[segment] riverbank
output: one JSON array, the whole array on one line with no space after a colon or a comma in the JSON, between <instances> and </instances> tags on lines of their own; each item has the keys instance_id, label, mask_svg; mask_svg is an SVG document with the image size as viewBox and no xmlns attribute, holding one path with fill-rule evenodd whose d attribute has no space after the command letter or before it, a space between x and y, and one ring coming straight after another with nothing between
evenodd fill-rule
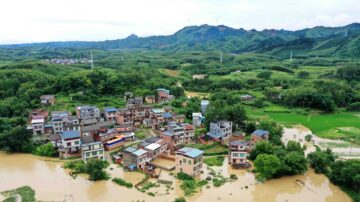
<instances>
[{"instance_id":1,"label":"riverbank","mask_svg":"<svg viewBox=\"0 0 360 202\"><path fill-rule=\"evenodd\" d=\"M151 192L157 192L162 193L154 197L136 190L118 186L110 180L106 181L92 182L87 180L85 176L80 175L75 179L69 176L68 172L62 168L63 163L27 154L10 154L0 153L0 191L11 190L26 185L30 186L35 190L37 199L43 201L62 201L67 196L71 196L77 201L100 201L104 202L109 201L142 201L151 202L172 201L183 194L178 180L170 178L173 182L172 188L167 190L162 186L158 188L154 188ZM234 202L243 201L257 201L261 202L286 201L325 201L329 202L346 201L351 201L349 197L338 187L331 184L327 178L323 175L317 175L311 170L304 175L287 177L267 181L261 184L256 182L254 175L243 170L234 170L228 166L226 157L221 167L212 167L216 172L220 172L223 176L228 177L232 174L236 174L238 178L236 181L227 183L220 187L215 187L211 186L187 198L187 201L194 202L211 201L218 200ZM122 168L114 168L110 174L123 179L128 182L135 183L143 177L136 172L123 172ZM200 177L205 179L209 170L205 165L204 172ZM168 175L168 172L162 170L162 175Z\"/></svg>"}]
</instances>

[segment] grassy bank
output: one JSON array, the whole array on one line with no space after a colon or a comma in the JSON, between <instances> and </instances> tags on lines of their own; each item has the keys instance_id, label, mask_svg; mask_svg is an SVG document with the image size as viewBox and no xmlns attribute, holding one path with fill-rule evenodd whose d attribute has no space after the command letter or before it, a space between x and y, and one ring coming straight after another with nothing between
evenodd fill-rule
<instances>
[{"instance_id":1,"label":"grassy bank","mask_svg":"<svg viewBox=\"0 0 360 202\"><path fill-rule=\"evenodd\" d=\"M35 192L31 187L27 186L25 186L15 189L2 192L1 193L3 196L8 197L2 202L16 202L19 197L21 198L21 201L28 202L35 202Z\"/></svg>"}]
</instances>

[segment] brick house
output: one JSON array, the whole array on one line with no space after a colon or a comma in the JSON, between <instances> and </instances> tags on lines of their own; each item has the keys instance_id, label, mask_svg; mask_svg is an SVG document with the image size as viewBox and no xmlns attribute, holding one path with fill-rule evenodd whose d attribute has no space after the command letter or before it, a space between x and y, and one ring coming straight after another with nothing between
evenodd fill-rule
<instances>
[{"instance_id":1,"label":"brick house","mask_svg":"<svg viewBox=\"0 0 360 202\"><path fill-rule=\"evenodd\" d=\"M160 89L157 89L158 94L157 98L158 103L165 103L170 101L175 97L172 95L170 95L170 90L169 90L162 88L158 88Z\"/></svg>"},{"instance_id":2,"label":"brick house","mask_svg":"<svg viewBox=\"0 0 360 202\"><path fill-rule=\"evenodd\" d=\"M100 120L100 111L97 107L93 106L80 106L76 107L76 114L79 120L80 119L81 121L86 120L94 120L94 119L98 121Z\"/></svg>"},{"instance_id":3,"label":"brick house","mask_svg":"<svg viewBox=\"0 0 360 202\"><path fill-rule=\"evenodd\" d=\"M137 165L135 166L139 169L145 169L146 164L149 162L148 153L147 151L143 149L139 149L132 147L128 147L124 149L123 154L123 167L126 168L132 165Z\"/></svg>"},{"instance_id":4,"label":"brick house","mask_svg":"<svg viewBox=\"0 0 360 202\"><path fill-rule=\"evenodd\" d=\"M43 105L54 105L55 103L55 96L53 95L44 95L40 96L40 103Z\"/></svg>"},{"instance_id":5,"label":"brick house","mask_svg":"<svg viewBox=\"0 0 360 202\"><path fill-rule=\"evenodd\" d=\"M249 160L248 162L247 157L249 149L249 142L245 141L231 141L229 145L229 148L228 161L231 166L235 168L248 168L250 165Z\"/></svg>"},{"instance_id":6,"label":"brick house","mask_svg":"<svg viewBox=\"0 0 360 202\"><path fill-rule=\"evenodd\" d=\"M168 122L167 129L165 132L162 132L160 137L167 142L168 146L169 149L173 151L177 148L176 147L181 145L191 143L194 139L195 130L194 128L191 124L185 123L179 123L172 121L173 122Z\"/></svg>"},{"instance_id":7,"label":"brick house","mask_svg":"<svg viewBox=\"0 0 360 202\"><path fill-rule=\"evenodd\" d=\"M255 131L251 134L250 145L252 147L254 147L257 142L262 141L268 141L269 137L269 131L264 130L260 129L259 129Z\"/></svg>"},{"instance_id":8,"label":"brick house","mask_svg":"<svg viewBox=\"0 0 360 202\"><path fill-rule=\"evenodd\" d=\"M221 121L214 123L210 123L210 130L207 134L208 136L216 141L222 141L228 139L232 134L232 122L230 121Z\"/></svg>"},{"instance_id":9,"label":"brick house","mask_svg":"<svg viewBox=\"0 0 360 202\"><path fill-rule=\"evenodd\" d=\"M104 117L106 121L111 121L115 122L116 120L117 112L117 108L109 107L110 108L105 108L104 111Z\"/></svg>"},{"instance_id":10,"label":"brick house","mask_svg":"<svg viewBox=\"0 0 360 202\"><path fill-rule=\"evenodd\" d=\"M80 132L78 131L64 131L60 133L61 140L61 144L59 148L59 153L61 158L66 158L74 156L80 156L80 149L81 145L80 138Z\"/></svg>"},{"instance_id":11,"label":"brick house","mask_svg":"<svg viewBox=\"0 0 360 202\"><path fill-rule=\"evenodd\" d=\"M203 151L202 151L198 149L186 147L184 147L176 151L175 157L176 167L176 172L182 172L192 176L198 176L201 172L201 171L203 164Z\"/></svg>"},{"instance_id":12,"label":"brick house","mask_svg":"<svg viewBox=\"0 0 360 202\"><path fill-rule=\"evenodd\" d=\"M104 153L104 148L102 143L98 141L94 141L94 139L90 136L83 136L85 137L81 137L81 155L84 162L86 163L89 159L94 158L98 159L105 160Z\"/></svg>"}]
</instances>

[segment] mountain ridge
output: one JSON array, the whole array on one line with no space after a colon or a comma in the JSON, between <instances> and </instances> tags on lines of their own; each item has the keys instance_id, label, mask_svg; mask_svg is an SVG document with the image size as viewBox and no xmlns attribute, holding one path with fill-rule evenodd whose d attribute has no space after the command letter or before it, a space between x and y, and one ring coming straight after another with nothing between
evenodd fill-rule
<instances>
[{"instance_id":1,"label":"mountain ridge","mask_svg":"<svg viewBox=\"0 0 360 202\"><path fill-rule=\"evenodd\" d=\"M351 52L360 48L360 41L358 38L360 35L360 23L352 23L347 25L338 27L331 27L319 26L293 31L281 29L246 30L242 28L234 28L224 25L219 25L215 26L206 24L200 25L187 26L170 35L163 35L142 37L132 34L125 38L112 40L98 41L75 41L53 42L34 43L7 45L0 45L0 48L37 48L44 49L69 48L92 49L142 49L166 51L170 52L193 51L212 51L219 50L231 53L246 53L250 52L261 53L267 53L282 57L284 57L291 51L297 54L328 56L355 57L360 56L359 51ZM326 44L326 46L319 46L319 44ZM344 35L347 31L347 36Z\"/></svg>"}]
</instances>

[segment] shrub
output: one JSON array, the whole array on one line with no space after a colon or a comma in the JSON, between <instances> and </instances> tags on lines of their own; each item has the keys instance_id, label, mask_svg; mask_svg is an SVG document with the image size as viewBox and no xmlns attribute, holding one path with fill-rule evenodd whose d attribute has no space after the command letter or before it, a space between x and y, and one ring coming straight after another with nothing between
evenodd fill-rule
<instances>
[{"instance_id":1,"label":"shrub","mask_svg":"<svg viewBox=\"0 0 360 202\"><path fill-rule=\"evenodd\" d=\"M40 156L53 157L57 156L57 151L53 145L53 144L49 142L49 143L36 147L35 152L34 150L34 154Z\"/></svg>"},{"instance_id":2,"label":"shrub","mask_svg":"<svg viewBox=\"0 0 360 202\"><path fill-rule=\"evenodd\" d=\"M121 186L124 186L128 188L132 188L133 186L133 184L125 181L125 180L118 178L113 178L112 181Z\"/></svg>"}]
</instances>

